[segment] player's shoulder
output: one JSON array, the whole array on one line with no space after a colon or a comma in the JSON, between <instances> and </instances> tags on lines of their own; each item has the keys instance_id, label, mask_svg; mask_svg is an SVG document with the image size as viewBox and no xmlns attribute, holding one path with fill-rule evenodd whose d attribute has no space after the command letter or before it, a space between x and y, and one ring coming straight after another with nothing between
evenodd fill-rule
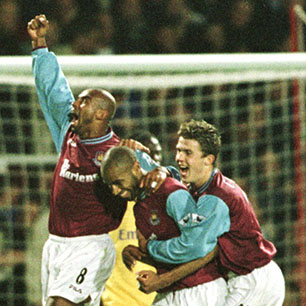
<instances>
[{"instance_id":1,"label":"player's shoulder","mask_svg":"<svg viewBox=\"0 0 306 306\"><path fill-rule=\"evenodd\" d=\"M246 194L243 190L235 180L231 179L224 175L219 171L216 175L216 179L214 181L212 188L209 188L209 190L208 194L211 194L216 196L220 198L226 203L239 203L241 204L245 202L247 205L249 201Z\"/></svg>"},{"instance_id":2,"label":"player's shoulder","mask_svg":"<svg viewBox=\"0 0 306 306\"><path fill-rule=\"evenodd\" d=\"M212 186L215 191L219 191L221 193L235 193L238 186L234 180L222 174L223 173L219 170L217 170L213 180L213 184L210 185Z\"/></svg>"},{"instance_id":3,"label":"player's shoulder","mask_svg":"<svg viewBox=\"0 0 306 306\"><path fill-rule=\"evenodd\" d=\"M106 151L110 149L115 146L118 146L120 142L120 139L111 129L107 134L99 138L92 140L88 140L88 144L89 144L93 147L95 146L103 151Z\"/></svg>"},{"instance_id":4,"label":"player's shoulder","mask_svg":"<svg viewBox=\"0 0 306 306\"><path fill-rule=\"evenodd\" d=\"M119 137L113 130L111 127L108 132L104 137L104 142L109 144L110 143L114 145L118 145L121 139Z\"/></svg>"},{"instance_id":5,"label":"player's shoulder","mask_svg":"<svg viewBox=\"0 0 306 306\"><path fill-rule=\"evenodd\" d=\"M171 177L167 177L164 182L160 188L165 191L168 192L172 192L181 189L188 191L187 187L181 182L176 179Z\"/></svg>"}]
</instances>

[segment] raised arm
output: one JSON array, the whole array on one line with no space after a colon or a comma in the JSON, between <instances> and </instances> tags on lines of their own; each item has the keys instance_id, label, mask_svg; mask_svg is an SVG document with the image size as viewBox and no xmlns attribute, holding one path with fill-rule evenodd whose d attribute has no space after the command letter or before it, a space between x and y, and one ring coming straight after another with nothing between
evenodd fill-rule
<instances>
[{"instance_id":1,"label":"raised arm","mask_svg":"<svg viewBox=\"0 0 306 306\"><path fill-rule=\"evenodd\" d=\"M49 23L45 16L46 15L38 15L29 22L27 27L28 33L31 39L33 48L32 55L32 68L35 80L36 89L41 107L45 118L51 133L58 152L60 151L63 139L69 125L69 120L68 116L71 110L71 105L74 100L74 98L67 81L59 65L56 57L54 53L48 51L47 46L46 37L49 27Z\"/></svg>"}]
</instances>

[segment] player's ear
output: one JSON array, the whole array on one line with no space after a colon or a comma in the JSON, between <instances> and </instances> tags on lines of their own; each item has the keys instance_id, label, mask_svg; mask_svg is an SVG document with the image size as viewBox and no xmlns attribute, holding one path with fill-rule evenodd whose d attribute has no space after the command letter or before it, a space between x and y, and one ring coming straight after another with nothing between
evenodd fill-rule
<instances>
[{"instance_id":1,"label":"player's ear","mask_svg":"<svg viewBox=\"0 0 306 306\"><path fill-rule=\"evenodd\" d=\"M207 154L209 155L205 156L204 161L205 166L209 166L213 164L215 160L215 156L212 154Z\"/></svg>"},{"instance_id":2,"label":"player's ear","mask_svg":"<svg viewBox=\"0 0 306 306\"><path fill-rule=\"evenodd\" d=\"M98 109L97 111L96 109L95 117L96 115L96 119L101 120L107 120L108 114L107 110L102 109Z\"/></svg>"},{"instance_id":3,"label":"player's ear","mask_svg":"<svg viewBox=\"0 0 306 306\"><path fill-rule=\"evenodd\" d=\"M132 167L132 174L137 177L139 177L139 176L141 173L141 169L140 165L138 161L135 161Z\"/></svg>"}]
</instances>

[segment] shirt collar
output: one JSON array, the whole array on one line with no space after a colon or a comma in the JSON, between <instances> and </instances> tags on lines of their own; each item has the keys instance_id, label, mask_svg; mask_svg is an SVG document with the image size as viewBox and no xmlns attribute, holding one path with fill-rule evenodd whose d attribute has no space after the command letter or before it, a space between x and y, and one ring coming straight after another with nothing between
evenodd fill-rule
<instances>
[{"instance_id":1,"label":"shirt collar","mask_svg":"<svg viewBox=\"0 0 306 306\"><path fill-rule=\"evenodd\" d=\"M109 127L108 133L105 135L101 137L89 139L83 139L79 141L83 144L96 144L108 141L109 140L113 137L113 130L110 128Z\"/></svg>"},{"instance_id":2,"label":"shirt collar","mask_svg":"<svg viewBox=\"0 0 306 306\"><path fill-rule=\"evenodd\" d=\"M197 189L194 189L192 185L191 188L192 192L198 194L202 194L208 187L212 181L214 177L218 170L217 168L214 168L208 181L206 182L201 186Z\"/></svg>"}]
</instances>

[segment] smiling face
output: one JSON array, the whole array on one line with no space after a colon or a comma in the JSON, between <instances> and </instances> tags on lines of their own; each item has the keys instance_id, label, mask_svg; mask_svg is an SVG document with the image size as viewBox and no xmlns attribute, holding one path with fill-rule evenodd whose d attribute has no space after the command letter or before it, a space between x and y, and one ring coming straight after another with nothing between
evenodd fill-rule
<instances>
[{"instance_id":1,"label":"smiling face","mask_svg":"<svg viewBox=\"0 0 306 306\"><path fill-rule=\"evenodd\" d=\"M143 173L137 158L135 151L125 146L115 146L108 150L105 155L101 164L100 170L101 176L103 180L109 187L114 195L130 200L135 200L139 192L139 184L142 177Z\"/></svg>"},{"instance_id":2,"label":"smiling face","mask_svg":"<svg viewBox=\"0 0 306 306\"><path fill-rule=\"evenodd\" d=\"M126 199L131 200L135 200L137 196L139 188L138 189L139 184L139 180L133 173L133 169L129 168L113 167L108 170L104 177L105 183L107 183L115 196L119 196Z\"/></svg>"},{"instance_id":3,"label":"smiling face","mask_svg":"<svg viewBox=\"0 0 306 306\"><path fill-rule=\"evenodd\" d=\"M201 149L200 145L198 141L193 139L186 139L180 136L177 143L176 150L176 161L181 174L182 180L185 184L194 184L196 188L198 188L207 182L213 170L213 166L214 156L211 154L205 156Z\"/></svg>"}]
</instances>

